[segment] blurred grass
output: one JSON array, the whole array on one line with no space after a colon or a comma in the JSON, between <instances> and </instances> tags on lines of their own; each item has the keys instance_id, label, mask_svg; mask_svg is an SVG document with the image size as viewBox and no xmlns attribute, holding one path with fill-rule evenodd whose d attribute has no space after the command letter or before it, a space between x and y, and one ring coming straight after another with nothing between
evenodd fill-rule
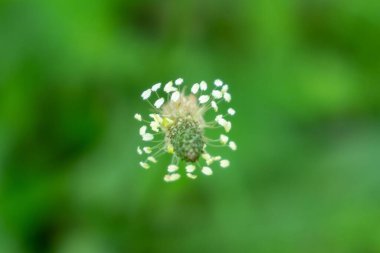
<instances>
[{"instance_id":1,"label":"blurred grass","mask_svg":"<svg viewBox=\"0 0 380 253\"><path fill-rule=\"evenodd\" d=\"M5 0L0 3L0 252L219 252L380 252L380 124L379 120L380 98L380 18L378 1L215 1L139 1L135 0L89 1L19 1ZM186 180L168 185L162 182L165 160L148 173L138 168L138 158L134 151L139 139L133 114L148 109L139 99L141 91L153 83L166 81L180 76L188 82L220 78L230 84L237 113L231 136L238 142L239 150L235 154L225 153L232 161L231 169L217 171L213 177L190 182Z\"/></svg>"}]
</instances>

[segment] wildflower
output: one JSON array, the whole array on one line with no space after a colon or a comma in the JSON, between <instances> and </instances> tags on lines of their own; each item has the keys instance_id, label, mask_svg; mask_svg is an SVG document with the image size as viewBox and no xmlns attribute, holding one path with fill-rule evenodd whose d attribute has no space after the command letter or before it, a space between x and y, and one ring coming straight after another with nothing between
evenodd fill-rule
<instances>
[{"instance_id":1,"label":"wildflower","mask_svg":"<svg viewBox=\"0 0 380 253\"><path fill-rule=\"evenodd\" d=\"M139 128L139 133L143 141L153 144L137 148L137 154L145 158L139 163L142 168L149 169L153 164L158 163L158 159L161 155L168 154L172 157L171 162L167 167L164 181L169 182L173 182L179 180L183 174L190 179L195 179L201 174L206 176L210 176L214 173L213 166L218 166L222 168L226 168L230 166L230 161L219 156L213 156L208 149L215 147L226 147L234 151L237 150L237 145L226 134L230 132L232 128L232 124L228 117L234 116L236 112L233 108L229 108L226 114L212 115L221 110L220 104L224 102L230 103L231 99L231 95L229 92L229 86L219 79L215 80L210 86L204 81L190 85L190 89L186 89L182 77L164 84L158 82L150 88L144 91L141 95L142 99L148 102L154 112L145 117L137 113L133 117L144 125ZM218 131L219 138L215 140L208 138L206 134L209 131ZM209 117L214 120L208 121Z\"/></svg>"}]
</instances>

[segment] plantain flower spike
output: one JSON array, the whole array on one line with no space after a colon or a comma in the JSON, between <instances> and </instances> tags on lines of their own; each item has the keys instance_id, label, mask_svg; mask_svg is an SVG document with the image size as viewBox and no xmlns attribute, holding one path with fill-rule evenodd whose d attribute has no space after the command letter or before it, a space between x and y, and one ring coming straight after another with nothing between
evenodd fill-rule
<instances>
[{"instance_id":1,"label":"plantain flower spike","mask_svg":"<svg viewBox=\"0 0 380 253\"><path fill-rule=\"evenodd\" d=\"M158 158L165 154L171 156L171 163L167 165L163 179L167 182L173 182L179 180L182 176L194 180L200 175L211 176L214 172L214 165L224 169L230 166L230 161L217 155L213 155L209 152L209 148L227 148L233 151L237 151L237 144L226 135L233 129L230 119L237 112L229 106L225 114L220 113L222 103L230 103L232 98L229 92L229 86L219 79L215 80L213 84L209 85L204 81L190 85L187 90L183 78L179 78L174 81L170 81L165 84L157 83L142 93L140 97L152 107L153 112L145 117L137 112L133 117L143 125L138 130L144 145L137 147L137 152L142 158L139 164L144 169L148 170L158 162ZM218 135L217 139L207 138L206 131ZM206 122L206 118L212 120Z\"/></svg>"}]
</instances>

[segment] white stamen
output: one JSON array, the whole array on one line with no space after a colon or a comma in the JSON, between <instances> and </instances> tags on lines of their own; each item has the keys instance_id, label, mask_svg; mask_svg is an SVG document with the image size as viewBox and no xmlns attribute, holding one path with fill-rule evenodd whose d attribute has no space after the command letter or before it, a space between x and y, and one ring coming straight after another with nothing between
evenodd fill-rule
<instances>
[{"instance_id":1,"label":"white stamen","mask_svg":"<svg viewBox=\"0 0 380 253\"><path fill-rule=\"evenodd\" d=\"M180 168L176 165L169 165L168 168L168 172L171 173L175 172Z\"/></svg>"},{"instance_id":2,"label":"white stamen","mask_svg":"<svg viewBox=\"0 0 380 253\"><path fill-rule=\"evenodd\" d=\"M231 141L230 140L229 146L231 150L236 151L237 150L237 146L235 142Z\"/></svg>"},{"instance_id":3,"label":"white stamen","mask_svg":"<svg viewBox=\"0 0 380 253\"><path fill-rule=\"evenodd\" d=\"M223 85L223 83L220 79L216 79L214 82L215 86L219 87Z\"/></svg>"},{"instance_id":4,"label":"white stamen","mask_svg":"<svg viewBox=\"0 0 380 253\"><path fill-rule=\"evenodd\" d=\"M143 99L143 100L147 100L151 95L151 91L152 93L151 89L147 89L149 90L144 91L141 96Z\"/></svg>"},{"instance_id":5,"label":"white stamen","mask_svg":"<svg viewBox=\"0 0 380 253\"><path fill-rule=\"evenodd\" d=\"M217 115L215 119L215 121L219 123L220 125L219 121L223 119L223 115Z\"/></svg>"},{"instance_id":6,"label":"white stamen","mask_svg":"<svg viewBox=\"0 0 380 253\"><path fill-rule=\"evenodd\" d=\"M153 120L161 124L163 121L163 120L159 114L149 114L149 116L153 119L155 119Z\"/></svg>"},{"instance_id":7,"label":"white stamen","mask_svg":"<svg viewBox=\"0 0 380 253\"><path fill-rule=\"evenodd\" d=\"M221 156L217 156L213 158L215 162L216 161L220 161L221 160Z\"/></svg>"},{"instance_id":8,"label":"white stamen","mask_svg":"<svg viewBox=\"0 0 380 253\"><path fill-rule=\"evenodd\" d=\"M200 87L198 83L197 83L193 85L191 89L191 91L193 94L197 94L199 90Z\"/></svg>"},{"instance_id":9,"label":"white stamen","mask_svg":"<svg viewBox=\"0 0 380 253\"><path fill-rule=\"evenodd\" d=\"M195 171L196 167L194 165L190 164L191 165L187 165L186 168L186 172L189 173L193 173Z\"/></svg>"},{"instance_id":10,"label":"white stamen","mask_svg":"<svg viewBox=\"0 0 380 253\"><path fill-rule=\"evenodd\" d=\"M154 136L152 134L148 133L145 134L141 137L143 137L143 141L150 141L154 139Z\"/></svg>"},{"instance_id":11,"label":"white stamen","mask_svg":"<svg viewBox=\"0 0 380 253\"><path fill-rule=\"evenodd\" d=\"M140 162L140 166L145 169L149 169L150 168L149 164L148 164L144 162Z\"/></svg>"},{"instance_id":12,"label":"white stamen","mask_svg":"<svg viewBox=\"0 0 380 253\"><path fill-rule=\"evenodd\" d=\"M155 92L161 88L161 83L156 83L158 84L154 84L151 89L151 90Z\"/></svg>"},{"instance_id":13,"label":"white stamen","mask_svg":"<svg viewBox=\"0 0 380 253\"><path fill-rule=\"evenodd\" d=\"M217 123L222 126L224 127L227 123L227 121L221 117L220 117L216 119Z\"/></svg>"},{"instance_id":14,"label":"white stamen","mask_svg":"<svg viewBox=\"0 0 380 253\"><path fill-rule=\"evenodd\" d=\"M226 168L230 166L230 164L229 160L222 160L220 161L220 165L222 168Z\"/></svg>"},{"instance_id":15,"label":"white stamen","mask_svg":"<svg viewBox=\"0 0 380 253\"><path fill-rule=\"evenodd\" d=\"M177 102L179 100L180 96L180 95L179 91L176 91L172 94L171 99L173 102Z\"/></svg>"},{"instance_id":16,"label":"white stamen","mask_svg":"<svg viewBox=\"0 0 380 253\"><path fill-rule=\"evenodd\" d=\"M211 165L214 161L213 157L208 154L209 153L204 153L202 156L202 157L206 162L207 165Z\"/></svg>"},{"instance_id":17,"label":"white stamen","mask_svg":"<svg viewBox=\"0 0 380 253\"><path fill-rule=\"evenodd\" d=\"M223 97L223 93L221 91L217 90L213 90L212 92L212 96L216 99L219 99Z\"/></svg>"},{"instance_id":18,"label":"white stamen","mask_svg":"<svg viewBox=\"0 0 380 253\"><path fill-rule=\"evenodd\" d=\"M160 124L156 121L152 121L150 124L151 129L155 132L159 132Z\"/></svg>"},{"instance_id":19,"label":"white stamen","mask_svg":"<svg viewBox=\"0 0 380 253\"><path fill-rule=\"evenodd\" d=\"M220 135L220 142L224 145L228 143L229 137L225 135L221 134L223 135Z\"/></svg>"},{"instance_id":20,"label":"white stamen","mask_svg":"<svg viewBox=\"0 0 380 253\"><path fill-rule=\"evenodd\" d=\"M206 160L206 161L211 159L211 155L207 153L203 153L202 156L203 159Z\"/></svg>"},{"instance_id":21,"label":"white stamen","mask_svg":"<svg viewBox=\"0 0 380 253\"><path fill-rule=\"evenodd\" d=\"M207 176L211 176L213 173L212 169L210 167L206 167L206 166L202 168L202 173Z\"/></svg>"},{"instance_id":22,"label":"white stamen","mask_svg":"<svg viewBox=\"0 0 380 253\"><path fill-rule=\"evenodd\" d=\"M149 156L147 159L151 162L153 163L157 163L157 161L153 156Z\"/></svg>"},{"instance_id":23,"label":"white stamen","mask_svg":"<svg viewBox=\"0 0 380 253\"><path fill-rule=\"evenodd\" d=\"M229 108L228 110L228 114L232 116L234 116L236 112L233 108Z\"/></svg>"},{"instance_id":24,"label":"white stamen","mask_svg":"<svg viewBox=\"0 0 380 253\"><path fill-rule=\"evenodd\" d=\"M140 146L138 146L137 151L138 154L140 155L144 154L143 153L141 149Z\"/></svg>"},{"instance_id":25,"label":"white stamen","mask_svg":"<svg viewBox=\"0 0 380 253\"><path fill-rule=\"evenodd\" d=\"M169 82L165 85L164 90L167 94L168 93L178 90L174 87L173 86L173 82L171 81Z\"/></svg>"},{"instance_id":26,"label":"white stamen","mask_svg":"<svg viewBox=\"0 0 380 253\"><path fill-rule=\"evenodd\" d=\"M168 182L172 182L176 181L181 178L180 174L176 173L174 174L165 175L164 180L164 181Z\"/></svg>"},{"instance_id":27,"label":"white stamen","mask_svg":"<svg viewBox=\"0 0 380 253\"><path fill-rule=\"evenodd\" d=\"M197 177L196 175L189 173L186 174L188 178L195 180Z\"/></svg>"},{"instance_id":28,"label":"white stamen","mask_svg":"<svg viewBox=\"0 0 380 253\"><path fill-rule=\"evenodd\" d=\"M230 121L226 121L224 125L223 126L226 132L229 133L232 127L232 123Z\"/></svg>"},{"instance_id":29,"label":"white stamen","mask_svg":"<svg viewBox=\"0 0 380 253\"><path fill-rule=\"evenodd\" d=\"M229 87L228 85L224 85L222 88L222 92L225 93L228 91Z\"/></svg>"},{"instance_id":30,"label":"white stamen","mask_svg":"<svg viewBox=\"0 0 380 253\"><path fill-rule=\"evenodd\" d=\"M208 95L203 95L199 97L199 100L200 104L203 104L208 102L210 98Z\"/></svg>"},{"instance_id":31,"label":"white stamen","mask_svg":"<svg viewBox=\"0 0 380 253\"><path fill-rule=\"evenodd\" d=\"M172 182L176 181L180 179L181 175L177 173L171 175L171 180Z\"/></svg>"},{"instance_id":32,"label":"white stamen","mask_svg":"<svg viewBox=\"0 0 380 253\"><path fill-rule=\"evenodd\" d=\"M142 121L142 116L140 114L136 113L134 116L135 119L139 121Z\"/></svg>"},{"instance_id":33,"label":"white stamen","mask_svg":"<svg viewBox=\"0 0 380 253\"><path fill-rule=\"evenodd\" d=\"M214 101L212 101L211 104L211 106L214 110L216 113L218 111L218 107L216 102Z\"/></svg>"},{"instance_id":34,"label":"white stamen","mask_svg":"<svg viewBox=\"0 0 380 253\"><path fill-rule=\"evenodd\" d=\"M164 98L161 98L157 100L154 104L155 107L159 109L164 103L164 101L165 103Z\"/></svg>"},{"instance_id":35,"label":"white stamen","mask_svg":"<svg viewBox=\"0 0 380 253\"><path fill-rule=\"evenodd\" d=\"M148 147L144 147L143 150L146 154L150 154L152 152L152 148Z\"/></svg>"},{"instance_id":36,"label":"white stamen","mask_svg":"<svg viewBox=\"0 0 380 253\"><path fill-rule=\"evenodd\" d=\"M201 81L200 85L200 89L203 91L207 90L207 83L205 81Z\"/></svg>"},{"instance_id":37,"label":"white stamen","mask_svg":"<svg viewBox=\"0 0 380 253\"><path fill-rule=\"evenodd\" d=\"M139 131L140 135L143 136L146 132L147 128L148 127L144 125L144 126L141 127Z\"/></svg>"},{"instance_id":38,"label":"white stamen","mask_svg":"<svg viewBox=\"0 0 380 253\"><path fill-rule=\"evenodd\" d=\"M231 100L231 95L229 93L225 93L224 96L224 100L229 103Z\"/></svg>"},{"instance_id":39,"label":"white stamen","mask_svg":"<svg viewBox=\"0 0 380 253\"><path fill-rule=\"evenodd\" d=\"M221 117L218 117L221 115L218 115L216 119L217 123L222 126L223 126L225 130L227 133L230 132L230 131L232 127L232 123L226 120Z\"/></svg>"},{"instance_id":40,"label":"white stamen","mask_svg":"<svg viewBox=\"0 0 380 253\"><path fill-rule=\"evenodd\" d=\"M175 80L175 84L179 86L180 85L182 84L184 80L181 78L179 78Z\"/></svg>"}]
</instances>

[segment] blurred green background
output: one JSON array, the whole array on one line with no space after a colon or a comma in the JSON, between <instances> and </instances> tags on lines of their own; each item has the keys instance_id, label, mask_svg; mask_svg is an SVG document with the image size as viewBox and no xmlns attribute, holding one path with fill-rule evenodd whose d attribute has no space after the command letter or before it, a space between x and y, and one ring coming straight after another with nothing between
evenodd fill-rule
<instances>
[{"instance_id":1,"label":"blurred green background","mask_svg":"<svg viewBox=\"0 0 380 253\"><path fill-rule=\"evenodd\" d=\"M354 252L363 253L380 252L380 1L310 0L271 1L265 0L218 1L214 0L181 1L137 0L45 0L23 1L1 0L0 5L0 253L37 252L78 253L149 252ZM148 106L140 100L140 93L154 83L167 81L182 76L187 83L220 78L229 84L233 98L232 105L237 111L231 136L239 145L238 153L221 152L233 162L228 170L217 170L213 177L167 184L163 183L164 163L147 172L139 167L136 146L140 143L137 122L132 118L135 112L148 112Z\"/></svg>"}]
</instances>

